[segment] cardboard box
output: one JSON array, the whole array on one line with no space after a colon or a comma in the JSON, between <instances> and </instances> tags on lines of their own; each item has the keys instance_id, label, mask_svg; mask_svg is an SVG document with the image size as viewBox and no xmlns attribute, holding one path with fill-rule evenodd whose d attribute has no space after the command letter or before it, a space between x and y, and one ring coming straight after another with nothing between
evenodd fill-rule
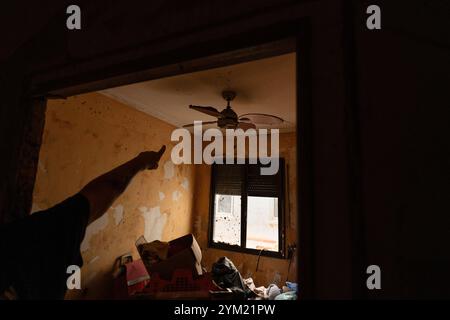
<instances>
[{"instance_id":1,"label":"cardboard box","mask_svg":"<svg viewBox=\"0 0 450 320\"><path fill-rule=\"evenodd\" d=\"M202 256L200 247L192 234L189 234L173 240L168 243L169 249L168 247L167 257L163 260L158 262L150 261L146 261L146 257L141 254L145 245L142 240L142 237L136 244L138 250L150 276L156 272L160 278L168 280L172 279L174 271L178 269L187 270L191 271L194 279L203 274L201 263Z\"/></svg>"}]
</instances>

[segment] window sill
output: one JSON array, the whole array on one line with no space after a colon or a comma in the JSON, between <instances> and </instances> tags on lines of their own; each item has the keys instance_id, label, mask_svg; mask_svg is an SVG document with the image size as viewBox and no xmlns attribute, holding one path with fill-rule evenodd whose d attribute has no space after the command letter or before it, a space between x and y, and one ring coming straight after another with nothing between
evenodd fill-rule
<instances>
[{"instance_id":1,"label":"window sill","mask_svg":"<svg viewBox=\"0 0 450 320\"><path fill-rule=\"evenodd\" d=\"M261 255L262 256L273 258L282 259L286 259L285 255L281 252L254 249L244 248L241 247L236 245L231 245L224 243L211 242L208 244L208 248L218 249L226 251L238 252L240 253L249 254L257 256Z\"/></svg>"}]
</instances>

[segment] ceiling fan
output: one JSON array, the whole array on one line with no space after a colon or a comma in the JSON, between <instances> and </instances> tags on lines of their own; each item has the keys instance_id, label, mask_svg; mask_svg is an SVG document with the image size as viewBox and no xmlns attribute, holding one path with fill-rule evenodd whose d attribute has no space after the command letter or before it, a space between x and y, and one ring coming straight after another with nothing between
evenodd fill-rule
<instances>
[{"instance_id":1,"label":"ceiling fan","mask_svg":"<svg viewBox=\"0 0 450 320\"><path fill-rule=\"evenodd\" d=\"M230 105L230 103L236 96L236 92L232 91L223 91L222 96L227 102L226 108L219 112L216 108L209 106L203 106L189 105L189 108L209 115L217 118L217 120L204 122L201 124L210 124L217 123L218 127L222 129L242 129L244 130L256 128L256 124L261 125L271 125L269 126L280 124L284 122L282 118L272 115L260 113L249 113L238 116L233 110ZM183 125L184 128L194 126L194 124Z\"/></svg>"}]
</instances>

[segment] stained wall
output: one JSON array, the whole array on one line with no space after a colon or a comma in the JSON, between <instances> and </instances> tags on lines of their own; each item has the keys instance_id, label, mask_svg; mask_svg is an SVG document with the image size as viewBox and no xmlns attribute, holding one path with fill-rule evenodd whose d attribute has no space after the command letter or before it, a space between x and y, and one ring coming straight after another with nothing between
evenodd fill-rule
<instances>
[{"instance_id":1,"label":"stained wall","mask_svg":"<svg viewBox=\"0 0 450 320\"><path fill-rule=\"evenodd\" d=\"M290 266L287 259L261 257L256 271L258 256L208 248L207 239L208 233L210 178L211 167L207 165L173 165L170 159L170 152L175 143L170 141L170 134L175 127L98 93L92 93L71 97L66 100L48 101L46 120L33 199L33 212L44 209L54 205L79 191L90 180L130 159L143 150L156 150L164 143L168 148L160 163L159 170L138 173L123 195L119 197L107 212L88 227L81 249L84 262L82 269L82 291L74 290L68 292L67 299L81 299L110 298L113 290L111 273L115 258L130 251L135 259L139 258L134 246L136 239L143 234L149 242L156 239L169 240L193 232L202 249L203 257L202 264L209 270L219 256L228 256L234 262L244 277L252 277L258 286L273 283L283 284L286 280L297 281L297 260L293 259ZM296 144L295 133L280 134L280 155L286 159L286 244L297 243L297 217Z\"/></svg>"},{"instance_id":2,"label":"stained wall","mask_svg":"<svg viewBox=\"0 0 450 320\"><path fill-rule=\"evenodd\" d=\"M173 145L170 141L170 135L174 127L168 124L98 93L90 93L71 97L66 100L53 100L48 102L45 126L39 160L38 171L33 196L33 212L44 209L54 205L79 191L84 185L97 176L125 162L145 150L158 150L163 143L168 147L158 170L142 172L137 175L126 190L103 216L88 227L81 248L84 264L82 268L82 291L74 290L69 292L67 298L83 298L90 299L111 297L112 281L111 273L115 258L129 251L138 259L134 244L139 236L144 235L149 241L157 239L168 240L181 236L191 231L194 173L193 166L187 165L174 166L170 160L170 152Z\"/></svg>"}]
</instances>

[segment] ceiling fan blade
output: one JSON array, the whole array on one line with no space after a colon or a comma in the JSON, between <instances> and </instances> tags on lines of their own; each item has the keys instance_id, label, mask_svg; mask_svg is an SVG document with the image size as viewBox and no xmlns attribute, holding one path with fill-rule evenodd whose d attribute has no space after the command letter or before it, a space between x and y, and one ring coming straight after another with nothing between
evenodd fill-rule
<instances>
[{"instance_id":1,"label":"ceiling fan blade","mask_svg":"<svg viewBox=\"0 0 450 320\"><path fill-rule=\"evenodd\" d=\"M190 105L189 108L207 114L211 116L218 117L218 118L222 116L222 114L216 109L212 107L208 106L200 106Z\"/></svg>"},{"instance_id":2,"label":"ceiling fan blade","mask_svg":"<svg viewBox=\"0 0 450 320\"><path fill-rule=\"evenodd\" d=\"M284 119L281 118L277 116L267 114L259 113L247 113L249 114L244 114L240 116L239 120L242 121L242 119L247 119L243 121L250 121L257 124L268 125L275 125L280 124L284 122Z\"/></svg>"},{"instance_id":3,"label":"ceiling fan blade","mask_svg":"<svg viewBox=\"0 0 450 320\"><path fill-rule=\"evenodd\" d=\"M217 121L208 121L206 122L202 122L202 125L217 123ZM188 124L181 126L184 128L192 127L194 126L193 122L192 124Z\"/></svg>"},{"instance_id":4,"label":"ceiling fan blade","mask_svg":"<svg viewBox=\"0 0 450 320\"><path fill-rule=\"evenodd\" d=\"M256 125L252 123L243 122L239 122L238 127L237 125L237 129L241 129L245 131L245 130L250 129L256 129Z\"/></svg>"}]
</instances>

